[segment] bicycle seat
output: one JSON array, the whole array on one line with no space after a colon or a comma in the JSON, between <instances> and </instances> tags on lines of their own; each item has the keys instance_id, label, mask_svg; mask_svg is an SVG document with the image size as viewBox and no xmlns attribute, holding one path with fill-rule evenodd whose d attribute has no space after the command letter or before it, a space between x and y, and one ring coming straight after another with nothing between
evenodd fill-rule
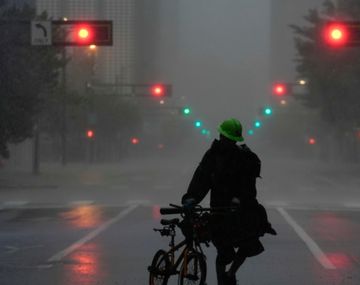
<instances>
[{"instance_id":1,"label":"bicycle seat","mask_svg":"<svg viewBox=\"0 0 360 285\"><path fill-rule=\"evenodd\" d=\"M178 218L174 218L174 219L167 220L165 219L161 219L160 222L162 225L170 225L175 224L176 226L179 222L179 219Z\"/></svg>"}]
</instances>

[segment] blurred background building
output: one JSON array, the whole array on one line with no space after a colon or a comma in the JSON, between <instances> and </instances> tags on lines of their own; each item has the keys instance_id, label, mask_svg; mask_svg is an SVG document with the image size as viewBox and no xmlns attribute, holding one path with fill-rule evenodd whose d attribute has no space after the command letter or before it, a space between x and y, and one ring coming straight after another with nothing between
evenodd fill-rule
<instances>
[{"instance_id":1,"label":"blurred background building","mask_svg":"<svg viewBox=\"0 0 360 285\"><path fill-rule=\"evenodd\" d=\"M135 79L135 74L136 32L135 2L131 0L36 0L36 7L38 14L46 10L50 18L56 19L81 20L113 20L113 46L109 47L102 47L97 50L97 57L95 69L95 77L103 82L113 83L116 82L133 82Z\"/></svg>"}]
</instances>

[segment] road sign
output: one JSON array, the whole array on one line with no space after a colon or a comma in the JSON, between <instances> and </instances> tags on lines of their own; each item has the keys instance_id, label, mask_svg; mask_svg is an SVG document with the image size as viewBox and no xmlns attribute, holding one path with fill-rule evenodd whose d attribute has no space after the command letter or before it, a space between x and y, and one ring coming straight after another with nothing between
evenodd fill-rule
<instances>
[{"instance_id":1,"label":"road sign","mask_svg":"<svg viewBox=\"0 0 360 285\"><path fill-rule=\"evenodd\" d=\"M40 46L48 46L52 44L52 32L51 21L31 21L31 45Z\"/></svg>"}]
</instances>

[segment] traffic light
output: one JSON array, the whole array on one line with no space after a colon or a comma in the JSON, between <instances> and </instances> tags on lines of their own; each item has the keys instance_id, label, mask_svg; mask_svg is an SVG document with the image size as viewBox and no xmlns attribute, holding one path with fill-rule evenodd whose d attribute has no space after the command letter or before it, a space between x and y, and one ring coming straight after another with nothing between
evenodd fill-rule
<instances>
[{"instance_id":1,"label":"traffic light","mask_svg":"<svg viewBox=\"0 0 360 285\"><path fill-rule=\"evenodd\" d=\"M209 135L210 133L211 132L205 129L202 129L201 132L201 134L205 135Z\"/></svg>"},{"instance_id":2,"label":"traffic light","mask_svg":"<svg viewBox=\"0 0 360 285\"><path fill-rule=\"evenodd\" d=\"M134 145L136 145L140 143L140 140L136 137L132 137L131 139L131 143Z\"/></svg>"},{"instance_id":3,"label":"traffic light","mask_svg":"<svg viewBox=\"0 0 360 285\"><path fill-rule=\"evenodd\" d=\"M86 136L88 139L93 139L95 136L95 132L93 130L89 129L88 131L87 129Z\"/></svg>"},{"instance_id":4,"label":"traffic light","mask_svg":"<svg viewBox=\"0 0 360 285\"><path fill-rule=\"evenodd\" d=\"M254 133L255 132L251 129L249 130L248 131L248 135L253 135Z\"/></svg>"},{"instance_id":5,"label":"traffic light","mask_svg":"<svg viewBox=\"0 0 360 285\"><path fill-rule=\"evenodd\" d=\"M258 120L254 122L255 129L256 128L260 128L262 124L260 123L262 122Z\"/></svg>"},{"instance_id":6,"label":"traffic light","mask_svg":"<svg viewBox=\"0 0 360 285\"><path fill-rule=\"evenodd\" d=\"M316 143L316 139L312 137L308 139L308 143L311 145L315 145Z\"/></svg>"},{"instance_id":7,"label":"traffic light","mask_svg":"<svg viewBox=\"0 0 360 285\"><path fill-rule=\"evenodd\" d=\"M277 96L283 96L288 94L288 86L286 84L282 83L276 83L275 85L274 83L273 90L273 94Z\"/></svg>"},{"instance_id":8,"label":"traffic light","mask_svg":"<svg viewBox=\"0 0 360 285\"><path fill-rule=\"evenodd\" d=\"M52 45L73 46L88 46L92 45L101 46L111 46L113 43L113 32L112 21L88 20L90 21L71 20L63 21L59 20L57 21L52 21Z\"/></svg>"},{"instance_id":9,"label":"traffic light","mask_svg":"<svg viewBox=\"0 0 360 285\"><path fill-rule=\"evenodd\" d=\"M171 96L171 85L165 84L153 84L148 86L150 95L153 97L158 98L167 97Z\"/></svg>"},{"instance_id":10,"label":"traffic light","mask_svg":"<svg viewBox=\"0 0 360 285\"><path fill-rule=\"evenodd\" d=\"M271 107L265 107L263 110L263 114L267 116L268 116L272 115L273 111Z\"/></svg>"},{"instance_id":11,"label":"traffic light","mask_svg":"<svg viewBox=\"0 0 360 285\"><path fill-rule=\"evenodd\" d=\"M164 95L164 87L161 85L153 85L155 86L151 86L151 94L155 97L163 97Z\"/></svg>"},{"instance_id":12,"label":"traffic light","mask_svg":"<svg viewBox=\"0 0 360 285\"><path fill-rule=\"evenodd\" d=\"M75 31L76 42L80 44L81 45L94 45L93 41L94 39L94 33L93 29L89 26L85 24L81 25L76 26Z\"/></svg>"},{"instance_id":13,"label":"traffic light","mask_svg":"<svg viewBox=\"0 0 360 285\"><path fill-rule=\"evenodd\" d=\"M197 122L196 120L194 124L196 128L200 128L202 126L202 122L199 120L197 120Z\"/></svg>"},{"instance_id":14,"label":"traffic light","mask_svg":"<svg viewBox=\"0 0 360 285\"><path fill-rule=\"evenodd\" d=\"M323 36L325 41L328 45L335 46L344 46L349 44L349 28L346 24L341 22L337 23L333 22L329 22L326 26L325 24L324 34Z\"/></svg>"},{"instance_id":15,"label":"traffic light","mask_svg":"<svg viewBox=\"0 0 360 285\"><path fill-rule=\"evenodd\" d=\"M330 21L325 23L324 27L322 31L322 38L325 43L326 44L333 47L349 47L360 46L360 21Z\"/></svg>"},{"instance_id":16,"label":"traffic light","mask_svg":"<svg viewBox=\"0 0 360 285\"><path fill-rule=\"evenodd\" d=\"M185 116L187 116L191 114L191 109L188 107L184 107L181 109L181 113Z\"/></svg>"}]
</instances>

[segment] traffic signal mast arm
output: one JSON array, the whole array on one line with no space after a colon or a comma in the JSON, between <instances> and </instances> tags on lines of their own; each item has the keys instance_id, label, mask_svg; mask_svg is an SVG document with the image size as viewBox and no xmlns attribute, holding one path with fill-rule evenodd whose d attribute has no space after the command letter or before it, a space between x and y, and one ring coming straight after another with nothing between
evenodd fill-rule
<instances>
[{"instance_id":1,"label":"traffic signal mast arm","mask_svg":"<svg viewBox=\"0 0 360 285\"><path fill-rule=\"evenodd\" d=\"M136 84L138 83L125 84L109 83L105 83L93 82L89 84L89 88L105 88L120 89L123 91L119 93L123 96L140 96L157 98L170 97L172 96L172 85L168 84L156 83L157 84L144 83Z\"/></svg>"}]
</instances>

